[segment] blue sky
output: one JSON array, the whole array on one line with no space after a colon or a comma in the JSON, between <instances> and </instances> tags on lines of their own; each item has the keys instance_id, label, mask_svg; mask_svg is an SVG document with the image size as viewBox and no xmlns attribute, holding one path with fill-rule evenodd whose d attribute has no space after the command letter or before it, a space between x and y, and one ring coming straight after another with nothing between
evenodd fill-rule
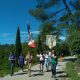
<instances>
[{"instance_id":1,"label":"blue sky","mask_svg":"<svg viewBox=\"0 0 80 80\"><path fill-rule=\"evenodd\" d=\"M21 41L23 42L27 42L28 38L27 29L27 22L29 22L31 27L31 32L35 34L32 35L36 35L35 36L39 34L39 28L40 22L39 22L34 18L30 15L28 11L36 6L36 0L0 0L0 44L4 44L8 43L6 44L11 44L15 43L16 33L18 26L20 27L21 37ZM51 11L55 12L55 10L58 10L64 7L63 3L62 5L61 3L60 5L53 9L52 7ZM56 17L56 18L62 15L60 14L59 13ZM60 37L63 39L64 39L64 37ZM68 3L69 0L67 0Z\"/></svg>"},{"instance_id":2,"label":"blue sky","mask_svg":"<svg viewBox=\"0 0 80 80\"><path fill-rule=\"evenodd\" d=\"M31 31L35 34L33 35L37 35L39 32L38 31L40 23L34 18L30 15L29 15L28 11L30 8L34 8L36 4L33 3L36 3L36 0L0 0L0 43L2 44L6 44L6 43L10 44L15 43L16 31L18 26L20 26L21 36L21 40L22 42L27 41L27 37L28 37L27 33L27 29L26 25L27 27L27 22L29 22L31 26Z\"/></svg>"}]
</instances>

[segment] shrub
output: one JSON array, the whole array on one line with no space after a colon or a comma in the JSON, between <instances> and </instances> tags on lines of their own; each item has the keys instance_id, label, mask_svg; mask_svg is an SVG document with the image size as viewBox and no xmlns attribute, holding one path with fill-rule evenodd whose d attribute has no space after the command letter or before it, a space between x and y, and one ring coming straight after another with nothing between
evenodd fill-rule
<instances>
[{"instance_id":1,"label":"shrub","mask_svg":"<svg viewBox=\"0 0 80 80\"><path fill-rule=\"evenodd\" d=\"M80 56L78 56L77 60L75 62L75 66L78 73L80 73Z\"/></svg>"},{"instance_id":2,"label":"shrub","mask_svg":"<svg viewBox=\"0 0 80 80\"><path fill-rule=\"evenodd\" d=\"M69 78L71 78L71 80L80 80L80 78L79 78L76 70L73 62L68 62L70 63L67 63L66 67L66 71L68 75Z\"/></svg>"}]
</instances>

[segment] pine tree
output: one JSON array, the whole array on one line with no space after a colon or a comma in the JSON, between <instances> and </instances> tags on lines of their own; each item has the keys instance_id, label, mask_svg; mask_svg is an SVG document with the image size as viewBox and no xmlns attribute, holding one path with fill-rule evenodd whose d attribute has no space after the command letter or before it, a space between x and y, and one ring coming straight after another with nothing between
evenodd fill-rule
<instances>
[{"instance_id":1,"label":"pine tree","mask_svg":"<svg viewBox=\"0 0 80 80\"><path fill-rule=\"evenodd\" d=\"M15 47L16 45L16 63L18 66L18 58L21 53L22 49L21 44L20 31L19 27L18 27L16 35L16 42Z\"/></svg>"}]
</instances>

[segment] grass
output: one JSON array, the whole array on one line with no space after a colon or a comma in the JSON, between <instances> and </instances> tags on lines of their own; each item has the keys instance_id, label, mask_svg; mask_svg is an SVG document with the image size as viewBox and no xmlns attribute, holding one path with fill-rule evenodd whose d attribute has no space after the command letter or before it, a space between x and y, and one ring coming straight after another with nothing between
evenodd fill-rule
<instances>
[{"instance_id":1,"label":"grass","mask_svg":"<svg viewBox=\"0 0 80 80\"><path fill-rule=\"evenodd\" d=\"M0 77L3 77L9 74L10 74L10 68L8 66L4 66L1 70L1 66L0 69ZM14 68L14 72L16 72L20 69L17 67L16 67Z\"/></svg>"},{"instance_id":2,"label":"grass","mask_svg":"<svg viewBox=\"0 0 80 80\"><path fill-rule=\"evenodd\" d=\"M8 62L4 63L6 64L1 64L0 67L0 77L3 77L9 74L10 74L10 67ZM20 68L15 66L14 68L14 72L18 72L16 71L20 70ZM37 63L38 62L34 63L33 62L32 66L36 65ZM26 65L28 64L26 64L24 67L25 70L27 67Z\"/></svg>"}]
</instances>

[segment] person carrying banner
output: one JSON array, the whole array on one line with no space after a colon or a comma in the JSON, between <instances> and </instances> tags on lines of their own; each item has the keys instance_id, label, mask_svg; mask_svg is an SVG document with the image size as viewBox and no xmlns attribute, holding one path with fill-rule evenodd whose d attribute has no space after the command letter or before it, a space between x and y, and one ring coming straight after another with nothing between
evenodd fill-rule
<instances>
[{"instance_id":1,"label":"person carrying banner","mask_svg":"<svg viewBox=\"0 0 80 80\"><path fill-rule=\"evenodd\" d=\"M29 36L29 40L28 44L31 48L35 48L36 47L35 42L32 37L32 34L30 30L30 25L28 23L27 28Z\"/></svg>"},{"instance_id":2,"label":"person carrying banner","mask_svg":"<svg viewBox=\"0 0 80 80\"><path fill-rule=\"evenodd\" d=\"M31 55L30 51L28 51L28 55L26 57L28 64L28 69L29 77L31 77L31 69L33 58L32 53Z\"/></svg>"}]
</instances>

